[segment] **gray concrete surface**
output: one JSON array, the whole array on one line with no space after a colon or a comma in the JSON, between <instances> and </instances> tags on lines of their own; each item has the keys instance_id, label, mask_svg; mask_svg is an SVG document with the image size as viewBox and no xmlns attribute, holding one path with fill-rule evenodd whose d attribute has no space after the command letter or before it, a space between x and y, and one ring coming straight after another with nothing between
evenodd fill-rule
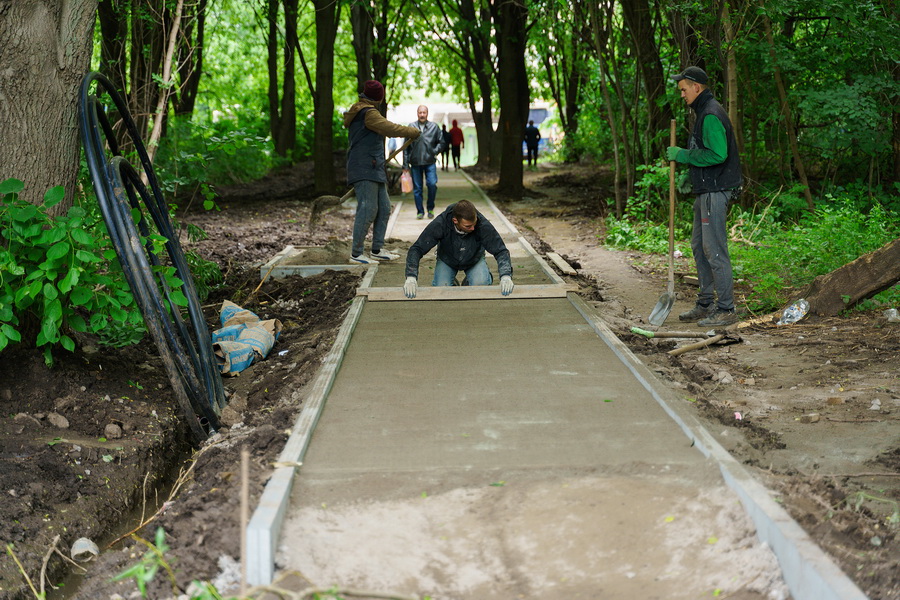
<instances>
[{"instance_id":1,"label":"gray concrete surface","mask_svg":"<svg viewBox=\"0 0 900 600\"><path fill-rule=\"evenodd\" d=\"M316 386L321 398L306 401L293 436L304 437L289 454L304 465L274 475L282 494L291 489L290 476L297 471L289 503L256 511L271 518L278 510L285 517L277 553L277 574L296 573L317 586L360 588L407 597L454 598L787 598L789 593L772 550L755 535L755 526L744 506L774 504L734 463L723 467L729 458L684 411L667 407L674 399L656 391L652 377L577 299L512 299L499 300L364 302L358 297L351 312L352 334L341 331L347 347L336 348ZM796 598L855 598L853 589L834 591L840 576L802 553L800 563L787 563L805 574L791 588ZM466 196L501 229L511 247L518 235L466 179L441 173L440 196L444 204ZM399 206L390 236L408 245L426 223L415 220L411 199ZM399 264L381 266L369 273L367 285L397 286L403 282ZM515 262L535 260L527 245L516 248Z\"/></svg>"}]
</instances>

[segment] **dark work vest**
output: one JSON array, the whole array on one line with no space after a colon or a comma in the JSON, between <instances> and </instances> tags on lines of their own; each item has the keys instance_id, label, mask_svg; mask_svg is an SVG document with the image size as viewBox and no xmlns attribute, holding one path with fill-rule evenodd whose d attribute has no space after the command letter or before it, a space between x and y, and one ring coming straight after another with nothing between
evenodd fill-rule
<instances>
[{"instance_id":1,"label":"dark work vest","mask_svg":"<svg viewBox=\"0 0 900 600\"><path fill-rule=\"evenodd\" d=\"M384 136L369 129L365 125L365 114L374 107L361 109L349 126L349 149L347 157L347 180L348 186L363 180L387 183L385 168L384 143Z\"/></svg>"},{"instance_id":2,"label":"dark work vest","mask_svg":"<svg viewBox=\"0 0 900 600\"><path fill-rule=\"evenodd\" d=\"M721 121L726 132L727 150L727 158L723 163L706 167L690 166L690 175L694 194L722 191L738 188L742 185L742 176L737 144L729 117L721 105L713 96L709 89L705 89L695 100L691 107L695 111L696 117L689 148L706 148L703 142L703 123L707 115L713 115Z\"/></svg>"}]
</instances>

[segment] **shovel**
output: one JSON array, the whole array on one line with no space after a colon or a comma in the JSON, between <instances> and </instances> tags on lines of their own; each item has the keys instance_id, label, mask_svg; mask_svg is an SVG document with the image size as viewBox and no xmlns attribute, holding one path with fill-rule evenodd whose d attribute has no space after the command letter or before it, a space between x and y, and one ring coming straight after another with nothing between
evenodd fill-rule
<instances>
[{"instance_id":1,"label":"shovel","mask_svg":"<svg viewBox=\"0 0 900 600\"><path fill-rule=\"evenodd\" d=\"M310 218L310 226L316 223L320 214L329 208L336 206L351 198L355 195L355 189L351 187L343 196L327 195L320 196L314 200ZM388 163L407 148L412 142L413 138L407 138L405 142L398 148L389 154L385 162Z\"/></svg>"},{"instance_id":2,"label":"shovel","mask_svg":"<svg viewBox=\"0 0 900 600\"><path fill-rule=\"evenodd\" d=\"M661 295L649 318L649 323L655 326L660 326L664 323L672 308L675 300L674 285L674 224L675 202L675 161L670 161L669 168L669 239L668 262L668 284L667 291ZM670 146L676 146L676 123L673 118L670 123Z\"/></svg>"}]
</instances>

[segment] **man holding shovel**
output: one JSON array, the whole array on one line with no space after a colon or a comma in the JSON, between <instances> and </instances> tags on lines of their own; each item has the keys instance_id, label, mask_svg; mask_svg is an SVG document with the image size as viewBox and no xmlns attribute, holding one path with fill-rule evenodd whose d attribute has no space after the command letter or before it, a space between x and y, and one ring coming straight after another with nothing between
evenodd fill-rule
<instances>
[{"instance_id":1,"label":"man holding shovel","mask_svg":"<svg viewBox=\"0 0 900 600\"><path fill-rule=\"evenodd\" d=\"M683 99L697 116L687 149L670 145L667 150L667 160L689 164L689 182L683 182L695 196L692 247L699 278L699 295L694 308L679 315L681 321L696 321L700 327L715 327L727 325L737 321L734 304L732 267L728 250L726 224L728 205L742 184L742 175L736 140L729 117L707 87L708 75L698 67L690 66L680 74L671 77L677 84Z\"/></svg>"},{"instance_id":2,"label":"man holding shovel","mask_svg":"<svg viewBox=\"0 0 900 600\"><path fill-rule=\"evenodd\" d=\"M384 87L379 81L369 80L365 84L357 102L344 114L344 126L349 129L349 148L347 158L347 180L354 188L358 203L354 225L350 264L369 264L397 259L398 255L389 252L383 248L384 240L391 209L387 189L387 175L385 169L384 142L386 137L404 137L414 139L420 136L419 130L390 122L379 112L378 107L384 99ZM371 252L368 256L364 252L364 240L374 222Z\"/></svg>"}]
</instances>

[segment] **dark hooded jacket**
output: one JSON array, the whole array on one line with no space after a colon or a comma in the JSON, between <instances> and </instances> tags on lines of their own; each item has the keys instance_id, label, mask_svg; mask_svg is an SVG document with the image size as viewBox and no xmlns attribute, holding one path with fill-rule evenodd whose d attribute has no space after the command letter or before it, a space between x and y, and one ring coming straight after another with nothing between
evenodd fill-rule
<instances>
[{"instance_id":1,"label":"dark hooded jacket","mask_svg":"<svg viewBox=\"0 0 900 600\"><path fill-rule=\"evenodd\" d=\"M459 270L465 270L477 264L484 256L486 250L496 258L499 276L512 275L512 268L510 254L501 237L494 227L481 213L477 211L477 219L474 231L465 235L458 233L452 220L455 203L451 205L429 223L407 253L406 277L417 277L420 259L437 245L437 257L449 267Z\"/></svg>"},{"instance_id":2,"label":"dark hooded jacket","mask_svg":"<svg viewBox=\"0 0 900 600\"><path fill-rule=\"evenodd\" d=\"M386 183L384 143L385 137L400 137L415 138L420 135L417 129L393 123L384 118L377 109L378 103L361 95L360 100L344 113L344 126L349 129L349 148L347 156L347 181L348 185L365 180Z\"/></svg>"}]
</instances>

